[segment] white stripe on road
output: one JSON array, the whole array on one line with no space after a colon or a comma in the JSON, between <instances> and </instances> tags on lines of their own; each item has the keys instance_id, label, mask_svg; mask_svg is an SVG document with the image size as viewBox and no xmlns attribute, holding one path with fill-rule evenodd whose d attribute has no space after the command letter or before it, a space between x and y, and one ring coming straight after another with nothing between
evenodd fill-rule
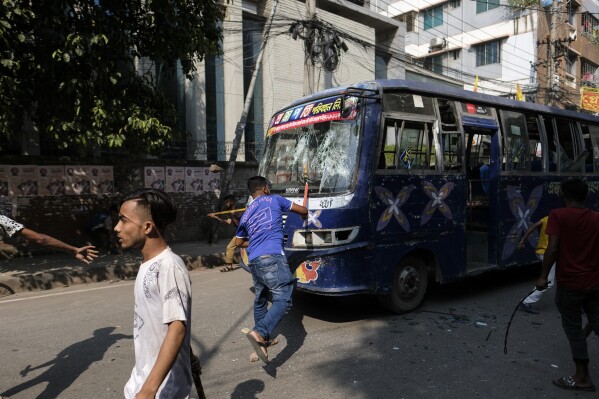
<instances>
[{"instance_id":1,"label":"white stripe on road","mask_svg":"<svg viewBox=\"0 0 599 399\"><path fill-rule=\"evenodd\" d=\"M134 281L129 283L125 283L116 285L112 285L103 287L90 288L81 290L77 290L50 294L41 295L32 297L12 299L6 300L0 300L0 305L7 303L15 302L20 301L31 300L45 298L49 297L66 295L70 294L93 291L126 286L134 285Z\"/></svg>"}]
</instances>

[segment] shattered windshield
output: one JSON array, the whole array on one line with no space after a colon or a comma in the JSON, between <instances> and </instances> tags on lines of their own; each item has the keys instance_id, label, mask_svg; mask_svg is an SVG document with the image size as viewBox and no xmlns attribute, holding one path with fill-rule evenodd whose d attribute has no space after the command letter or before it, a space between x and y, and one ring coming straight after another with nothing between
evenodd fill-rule
<instances>
[{"instance_id":1,"label":"shattered windshield","mask_svg":"<svg viewBox=\"0 0 599 399\"><path fill-rule=\"evenodd\" d=\"M354 114L352 120L336 120L304 125L299 127L286 129L271 135L267 138L265 154L260 166L260 175L265 176L272 184L271 191L290 194L303 192L306 177L309 184L309 193L340 193L350 191L352 187L357 168L359 139L360 134L359 123Z\"/></svg>"}]
</instances>

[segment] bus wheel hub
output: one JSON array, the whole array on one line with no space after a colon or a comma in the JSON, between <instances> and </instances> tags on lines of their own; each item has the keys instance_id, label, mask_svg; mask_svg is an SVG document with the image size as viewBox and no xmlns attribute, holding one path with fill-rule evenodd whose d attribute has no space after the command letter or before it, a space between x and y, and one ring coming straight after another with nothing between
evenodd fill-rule
<instances>
[{"instance_id":1,"label":"bus wheel hub","mask_svg":"<svg viewBox=\"0 0 599 399\"><path fill-rule=\"evenodd\" d=\"M419 275L415 267L409 266L403 269L400 273L399 278L399 286L400 296L403 298L408 298L412 297L417 294L419 287Z\"/></svg>"}]
</instances>

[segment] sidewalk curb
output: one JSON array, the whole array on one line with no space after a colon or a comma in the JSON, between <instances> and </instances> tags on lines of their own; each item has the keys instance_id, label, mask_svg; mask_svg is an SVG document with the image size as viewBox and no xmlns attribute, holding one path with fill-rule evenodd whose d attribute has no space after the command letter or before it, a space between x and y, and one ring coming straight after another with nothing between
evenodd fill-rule
<instances>
[{"instance_id":1,"label":"sidewalk curb","mask_svg":"<svg viewBox=\"0 0 599 399\"><path fill-rule=\"evenodd\" d=\"M115 281L132 279L136 277L140 265L139 258L124 255L123 258L103 259L88 265L82 265L54 268L47 270L40 269L33 273L12 274L4 273L0 278L0 297L6 296L18 293L38 291L80 284L86 284L103 281ZM192 256L185 254L180 255L189 270L214 268L225 264L224 259L224 253L214 253L207 255Z\"/></svg>"}]
</instances>

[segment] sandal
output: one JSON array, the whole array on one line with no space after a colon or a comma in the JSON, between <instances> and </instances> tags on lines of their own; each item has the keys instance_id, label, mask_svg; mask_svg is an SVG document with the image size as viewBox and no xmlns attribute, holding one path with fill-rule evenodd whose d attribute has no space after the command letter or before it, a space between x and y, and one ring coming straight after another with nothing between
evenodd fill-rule
<instances>
[{"instance_id":1,"label":"sandal","mask_svg":"<svg viewBox=\"0 0 599 399\"><path fill-rule=\"evenodd\" d=\"M256 354L259 358L261 360L266 364L270 363L269 362L267 350L267 343L263 342L257 340L255 336L251 332L245 335L254 349Z\"/></svg>"},{"instance_id":2,"label":"sandal","mask_svg":"<svg viewBox=\"0 0 599 399\"><path fill-rule=\"evenodd\" d=\"M567 390L576 390L581 391L594 392L596 389L594 385L586 386L582 386L578 385L572 376L566 376L552 381L554 385L560 388Z\"/></svg>"},{"instance_id":3,"label":"sandal","mask_svg":"<svg viewBox=\"0 0 599 399\"><path fill-rule=\"evenodd\" d=\"M220 269L220 272L227 272L232 271L236 269L233 265L228 265Z\"/></svg>"}]
</instances>

